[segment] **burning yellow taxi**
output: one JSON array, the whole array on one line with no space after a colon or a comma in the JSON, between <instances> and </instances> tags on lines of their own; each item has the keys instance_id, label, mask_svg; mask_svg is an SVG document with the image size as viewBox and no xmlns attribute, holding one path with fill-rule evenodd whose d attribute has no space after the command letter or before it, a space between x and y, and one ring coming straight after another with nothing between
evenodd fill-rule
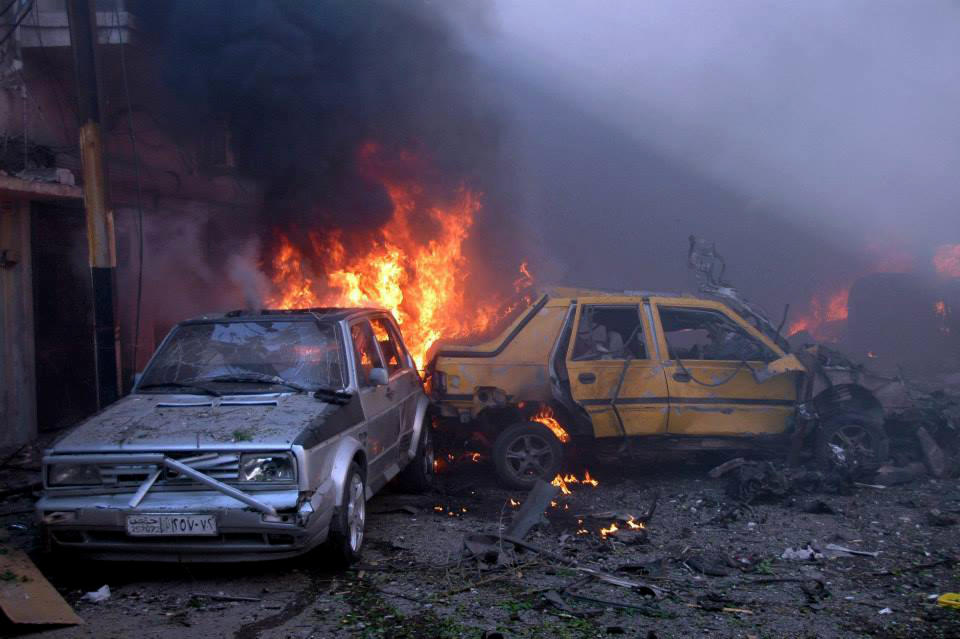
<instances>
[{"instance_id":1,"label":"burning yellow taxi","mask_svg":"<svg viewBox=\"0 0 960 639\"><path fill-rule=\"evenodd\" d=\"M470 436L489 446L499 480L513 487L529 487L537 477L551 478L559 471L567 450L587 444L595 450L622 457L639 448L742 449L769 446L783 450L788 442L809 446L821 460L855 458L876 463L889 452L881 403L864 380L843 379L821 365L813 351L790 354L788 345L771 322L730 288L716 286L699 295L667 294L639 291L612 292L578 289L554 289L544 293L495 338L476 345L442 345L435 347L427 371L429 388L442 432L456 432L464 425Z\"/></svg>"}]
</instances>

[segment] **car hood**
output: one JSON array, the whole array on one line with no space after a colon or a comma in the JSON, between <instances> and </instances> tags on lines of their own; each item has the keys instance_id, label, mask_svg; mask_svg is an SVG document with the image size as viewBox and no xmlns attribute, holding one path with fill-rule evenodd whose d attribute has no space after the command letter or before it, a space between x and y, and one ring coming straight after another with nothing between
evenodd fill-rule
<instances>
[{"instance_id":1,"label":"car hood","mask_svg":"<svg viewBox=\"0 0 960 639\"><path fill-rule=\"evenodd\" d=\"M329 421L330 416L342 412L343 407L331 405L308 394L274 394L213 397L177 394L133 394L122 399L75 427L53 447L54 452L174 450L217 447L238 448L251 448L259 446L283 446L301 442L304 434Z\"/></svg>"}]
</instances>

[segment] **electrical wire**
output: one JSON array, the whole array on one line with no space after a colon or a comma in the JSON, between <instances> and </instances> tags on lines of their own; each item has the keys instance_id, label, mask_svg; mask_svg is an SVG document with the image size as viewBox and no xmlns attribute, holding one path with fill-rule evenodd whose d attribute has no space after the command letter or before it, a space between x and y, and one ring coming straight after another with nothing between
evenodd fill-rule
<instances>
[{"instance_id":1,"label":"electrical wire","mask_svg":"<svg viewBox=\"0 0 960 639\"><path fill-rule=\"evenodd\" d=\"M13 6L19 2L19 0L11 0L7 5L1 12L0 10L0 17L3 17Z\"/></svg>"},{"instance_id":2,"label":"electrical wire","mask_svg":"<svg viewBox=\"0 0 960 639\"><path fill-rule=\"evenodd\" d=\"M142 191L142 181L140 161L132 114L132 103L130 94L125 52L125 45L120 27L120 17L119 10L115 5L116 28L118 35L122 78L127 110L128 129L134 161L135 175L137 191L138 264L135 315L135 322L132 365L136 371L140 335L143 285L144 250Z\"/></svg>"},{"instance_id":3,"label":"electrical wire","mask_svg":"<svg viewBox=\"0 0 960 639\"><path fill-rule=\"evenodd\" d=\"M32 2L27 5L20 17L16 19L11 28L0 40L0 45L4 44L16 31L19 26L26 17L31 12L35 2Z\"/></svg>"}]
</instances>

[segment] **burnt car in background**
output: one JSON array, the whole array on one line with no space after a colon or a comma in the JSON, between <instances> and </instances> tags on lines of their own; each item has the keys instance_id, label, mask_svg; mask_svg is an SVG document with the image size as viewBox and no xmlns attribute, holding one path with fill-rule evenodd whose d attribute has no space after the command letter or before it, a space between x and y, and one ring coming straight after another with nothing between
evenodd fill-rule
<instances>
[{"instance_id":1,"label":"burnt car in background","mask_svg":"<svg viewBox=\"0 0 960 639\"><path fill-rule=\"evenodd\" d=\"M299 555L326 542L332 563L347 564L358 558L363 540L367 499L397 475L414 491L429 487L433 471L433 452L422 382L390 313L372 309L318 308L293 311L237 312L188 320L177 325L158 348L130 395L78 425L46 452L43 462L44 494L35 507L50 548L76 552L92 558L174 561L224 561L268 559Z\"/></svg>"}]
</instances>

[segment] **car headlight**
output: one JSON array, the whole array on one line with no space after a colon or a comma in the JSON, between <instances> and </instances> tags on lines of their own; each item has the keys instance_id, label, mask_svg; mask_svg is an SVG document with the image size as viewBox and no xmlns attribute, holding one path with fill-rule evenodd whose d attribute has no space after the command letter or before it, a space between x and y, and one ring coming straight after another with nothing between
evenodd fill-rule
<instances>
[{"instance_id":1,"label":"car headlight","mask_svg":"<svg viewBox=\"0 0 960 639\"><path fill-rule=\"evenodd\" d=\"M245 454L240 457L239 469L240 481L265 482L285 481L287 482L294 481L296 477L295 467L293 457L288 454L273 454L267 453L261 454L256 453L252 454Z\"/></svg>"},{"instance_id":2,"label":"car headlight","mask_svg":"<svg viewBox=\"0 0 960 639\"><path fill-rule=\"evenodd\" d=\"M47 481L50 486L65 486L98 485L102 484L102 479L98 466L91 464L65 463L55 463L49 465L47 473Z\"/></svg>"}]
</instances>

